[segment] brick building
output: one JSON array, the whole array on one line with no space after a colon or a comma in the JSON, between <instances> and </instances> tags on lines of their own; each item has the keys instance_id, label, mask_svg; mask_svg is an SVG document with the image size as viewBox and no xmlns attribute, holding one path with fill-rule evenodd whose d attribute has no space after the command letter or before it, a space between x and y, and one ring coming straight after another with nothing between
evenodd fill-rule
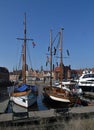
<instances>
[{"instance_id":1,"label":"brick building","mask_svg":"<svg viewBox=\"0 0 94 130\"><path fill-rule=\"evenodd\" d=\"M69 66L65 66L63 65L62 69L63 69L62 73L63 71L63 79L70 79L71 77L71 67ZM60 67L58 67L60 66L56 67L54 72L55 74L55 79L58 80L60 79Z\"/></svg>"}]
</instances>

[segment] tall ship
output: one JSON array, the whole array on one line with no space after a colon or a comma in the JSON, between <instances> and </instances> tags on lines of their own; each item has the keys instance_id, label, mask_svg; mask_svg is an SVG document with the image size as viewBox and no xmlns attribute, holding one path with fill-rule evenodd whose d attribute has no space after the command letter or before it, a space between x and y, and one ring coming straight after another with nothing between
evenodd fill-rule
<instances>
[{"instance_id":1,"label":"tall ship","mask_svg":"<svg viewBox=\"0 0 94 130\"><path fill-rule=\"evenodd\" d=\"M27 108L34 104L36 101L37 103L37 93L38 91L37 86L33 85L32 87L32 85L28 85L26 81L26 42L27 40L31 40L33 39L28 39L26 36L26 14L25 12L24 27L24 38L18 38L18 40L20 40L24 41L22 48L22 84L18 86L15 86L15 88L13 92L11 94L11 100L18 105L22 106L23 107Z\"/></svg>"},{"instance_id":2,"label":"tall ship","mask_svg":"<svg viewBox=\"0 0 94 130\"><path fill-rule=\"evenodd\" d=\"M60 85L59 86L61 87L53 86L52 81L52 58L53 54L52 51L53 53L52 48L53 41L52 38L52 32L51 30L50 37L50 74L51 72L50 77L50 84L49 86L45 86L43 90L43 94L46 100L48 100L52 102L61 104L62 105L66 104L66 105L78 103L76 102L81 99L78 97L79 96L72 93L70 92L72 91L68 91L67 87L66 90L63 84L62 85L63 77L63 62L62 58L63 60L62 47L63 49L62 44L62 36L63 28L61 28L59 34L58 32L59 36L59 44L60 58L59 56L60 60L60 82L59 80Z\"/></svg>"}]
</instances>

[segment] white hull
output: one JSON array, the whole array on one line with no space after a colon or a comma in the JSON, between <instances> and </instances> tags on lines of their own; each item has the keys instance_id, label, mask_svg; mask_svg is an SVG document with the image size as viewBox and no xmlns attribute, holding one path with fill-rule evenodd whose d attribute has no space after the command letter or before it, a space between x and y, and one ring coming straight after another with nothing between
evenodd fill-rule
<instances>
[{"instance_id":1,"label":"white hull","mask_svg":"<svg viewBox=\"0 0 94 130\"><path fill-rule=\"evenodd\" d=\"M82 88L83 91L93 91L94 93L94 73L93 72L85 71L84 71L82 75L79 79L78 81L78 85L81 89Z\"/></svg>"},{"instance_id":2,"label":"white hull","mask_svg":"<svg viewBox=\"0 0 94 130\"><path fill-rule=\"evenodd\" d=\"M22 106L23 107L27 108L34 104L36 101L37 103L37 96L36 95L32 95L32 97L28 98L28 96L26 94L25 96L13 97L11 97L11 100L18 105Z\"/></svg>"},{"instance_id":3,"label":"white hull","mask_svg":"<svg viewBox=\"0 0 94 130\"><path fill-rule=\"evenodd\" d=\"M69 99L59 98L54 96L50 96L51 99L55 101L63 102L66 103L70 103L70 100Z\"/></svg>"},{"instance_id":4,"label":"white hull","mask_svg":"<svg viewBox=\"0 0 94 130\"><path fill-rule=\"evenodd\" d=\"M89 84L83 83L79 83L78 86L84 91L90 92L94 92L94 84Z\"/></svg>"},{"instance_id":5,"label":"white hull","mask_svg":"<svg viewBox=\"0 0 94 130\"><path fill-rule=\"evenodd\" d=\"M94 82L79 82L78 85L81 86L89 86L94 87Z\"/></svg>"}]
</instances>

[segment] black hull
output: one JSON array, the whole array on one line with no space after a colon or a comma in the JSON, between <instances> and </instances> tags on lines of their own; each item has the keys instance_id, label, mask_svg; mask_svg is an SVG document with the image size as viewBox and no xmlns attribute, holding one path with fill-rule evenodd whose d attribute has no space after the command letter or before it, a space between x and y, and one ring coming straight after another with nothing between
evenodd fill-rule
<instances>
[{"instance_id":1,"label":"black hull","mask_svg":"<svg viewBox=\"0 0 94 130\"><path fill-rule=\"evenodd\" d=\"M79 88L81 88L83 92L94 92L94 86L80 86L79 84Z\"/></svg>"},{"instance_id":2,"label":"black hull","mask_svg":"<svg viewBox=\"0 0 94 130\"><path fill-rule=\"evenodd\" d=\"M43 93L44 99L43 100L44 104L48 106L48 107L55 108L55 109L58 108L63 108L68 107L70 103L67 103L53 100L45 93Z\"/></svg>"}]
</instances>

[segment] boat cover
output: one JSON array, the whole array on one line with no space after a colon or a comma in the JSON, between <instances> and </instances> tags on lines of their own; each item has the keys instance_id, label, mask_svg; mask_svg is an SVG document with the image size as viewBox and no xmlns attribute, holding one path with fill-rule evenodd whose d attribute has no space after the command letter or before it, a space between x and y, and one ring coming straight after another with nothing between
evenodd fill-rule
<instances>
[{"instance_id":1,"label":"boat cover","mask_svg":"<svg viewBox=\"0 0 94 130\"><path fill-rule=\"evenodd\" d=\"M22 92L29 88L29 86L25 84L21 85L23 86L17 88L17 92L18 91Z\"/></svg>"}]
</instances>

